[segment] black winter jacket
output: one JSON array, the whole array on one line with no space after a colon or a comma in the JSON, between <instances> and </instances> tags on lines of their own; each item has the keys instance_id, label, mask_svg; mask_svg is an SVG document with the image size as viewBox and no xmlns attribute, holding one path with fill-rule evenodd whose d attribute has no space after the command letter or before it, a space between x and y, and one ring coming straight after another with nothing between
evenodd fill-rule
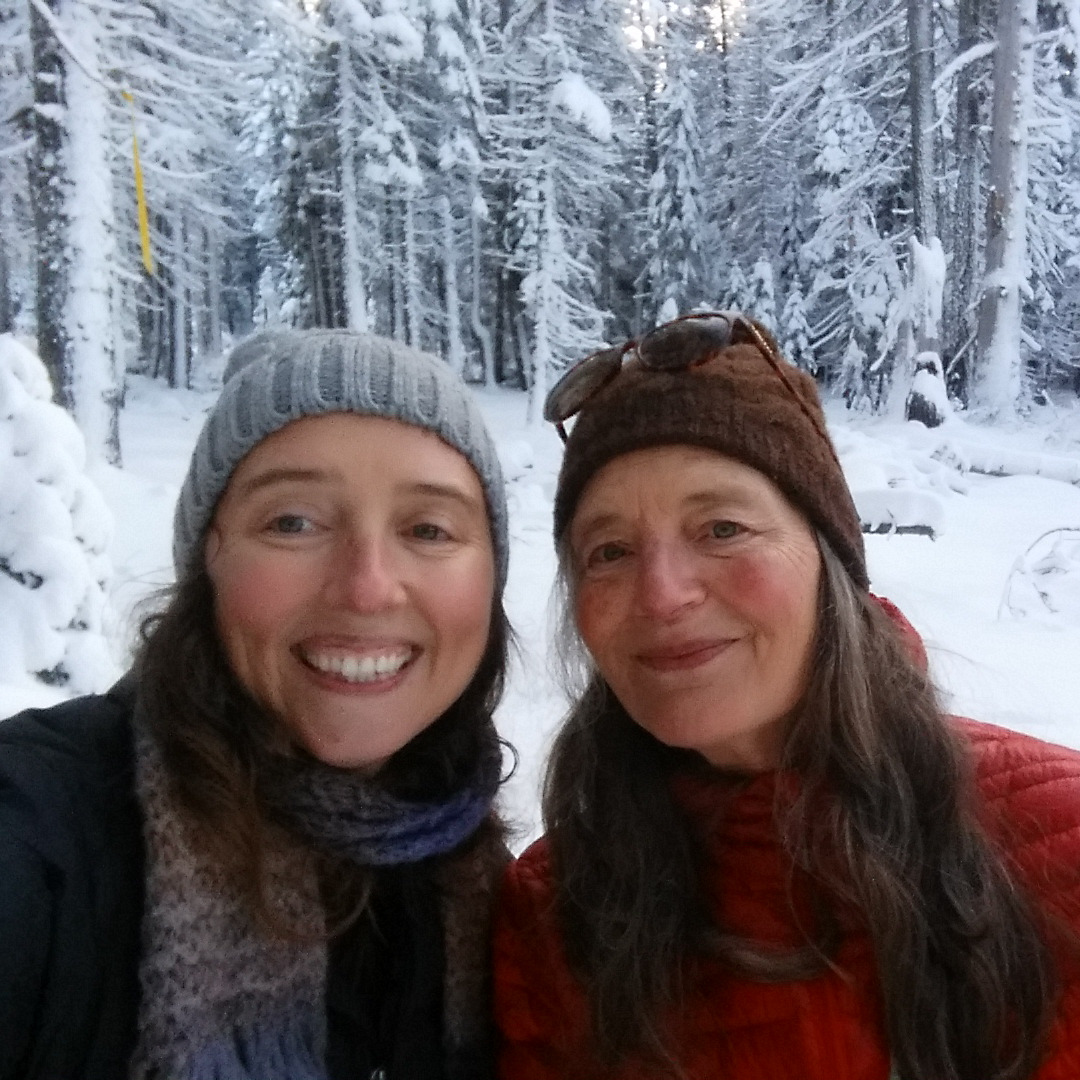
<instances>
[{"instance_id":1,"label":"black winter jacket","mask_svg":"<svg viewBox=\"0 0 1080 1080\"><path fill-rule=\"evenodd\" d=\"M144 900L144 856L141 815L134 795L131 726L133 695L125 680L106 695L78 699L49 709L28 711L0 723L0 1080L124 1080L135 1041L139 999L140 924ZM327 994L329 1044L327 1066L332 1080L443 1080L441 1039L444 950L435 885L424 864L380 876L372 914L331 944Z\"/></svg>"}]
</instances>

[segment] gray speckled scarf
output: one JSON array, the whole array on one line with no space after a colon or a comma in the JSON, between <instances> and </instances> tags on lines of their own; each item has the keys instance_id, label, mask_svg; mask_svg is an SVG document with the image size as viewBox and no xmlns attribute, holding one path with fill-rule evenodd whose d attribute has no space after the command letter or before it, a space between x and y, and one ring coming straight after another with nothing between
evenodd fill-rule
<instances>
[{"instance_id":1,"label":"gray speckled scarf","mask_svg":"<svg viewBox=\"0 0 1080 1080\"><path fill-rule=\"evenodd\" d=\"M443 804L413 804L394 801L358 775L309 762L292 767L273 781L271 799L276 814L295 826L275 835L266 856L267 893L280 920L304 933L302 941L269 938L256 927L222 871L198 850L174 801L157 745L136 725L135 747L137 790L145 821L147 877L140 978L142 991L137 1044L130 1067L130 1080L327 1080L325 997L328 957L314 849L317 845L370 865L410 862L456 849L489 814L500 776L497 745L486 756L471 787ZM473 1061L487 1031L488 917L505 853L480 846L443 864L439 878L446 948L444 1022L448 1075L455 1076L454 1061Z\"/></svg>"}]
</instances>

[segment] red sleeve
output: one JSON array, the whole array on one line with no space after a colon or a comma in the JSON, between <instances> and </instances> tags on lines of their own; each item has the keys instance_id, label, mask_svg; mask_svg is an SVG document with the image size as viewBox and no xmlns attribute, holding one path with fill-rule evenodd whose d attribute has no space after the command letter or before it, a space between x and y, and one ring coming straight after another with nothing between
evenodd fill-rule
<instances>
[{"instance_id":1,"label":"red sleeve","mask_svg":"<svg viewBox=\"0 0 1080 1080\"><path fill-rule=\"evenodd\" d=\"M494 983L496 1020L500 1034L499 1077L503 1080L574 1080L596 1074L584 1064L586 1008L582 992L566 966L555 919L546 851L541 840L507 869L497 910L494 949Z\"/></svg>"}]
</instances>

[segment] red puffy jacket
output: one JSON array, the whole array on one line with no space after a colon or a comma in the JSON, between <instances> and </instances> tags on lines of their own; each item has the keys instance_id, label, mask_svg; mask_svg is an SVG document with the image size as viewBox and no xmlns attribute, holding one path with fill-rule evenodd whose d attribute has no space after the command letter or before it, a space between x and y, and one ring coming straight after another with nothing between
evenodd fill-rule
<instances>
[{"instance_id":1,"label":"red puffy jacket","mask_svg":"<svg viewBox=\"0 0 1080 1080\"><path fill-rule=\"evenodd\" d=\"M768 985L732 977L717 963L703 960L687 1001L672 1026L672 1042L687 1080L887 1080L890 1069L870 941L854 933L840 947L836 970L805 981ZM496 1014L502 1035L500 1074L506 1080L595 1080L602 1072L589 1057L585 998L565 964L555 920L548 854L543 839L533 845L509 868L502 895L495 947ZM988 824L1026 882L1048 910L1080 935L1080 753L989 725L960 720L973 752ZM714 851L713 898L723 924L761 940L793 944L799 940L790 914L787 867L772 826L773 774L759 776L725 808ZM1064 990L1050 1051L1034 1080L1080 1080L1080 967L1074 959L1061 959ZM619 1080L637 1080L645 1074L629 1065L617 1073Z\"/></svg>"}]
</instances>

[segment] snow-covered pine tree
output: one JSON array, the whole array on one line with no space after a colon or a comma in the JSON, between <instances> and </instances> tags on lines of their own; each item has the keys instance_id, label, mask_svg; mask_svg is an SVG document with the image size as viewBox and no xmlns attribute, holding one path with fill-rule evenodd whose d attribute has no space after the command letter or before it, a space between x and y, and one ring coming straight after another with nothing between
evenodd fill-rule
<instances>
[{"instance_id":1,"label":"snow-covered pine tree","mask_svg":"<svg viewBox=\"0 0 1080 1080\"><path fill-rule=\"evenodd\" d=\"M899 259L910 217L905 203L911 174L903 168L905 150L910 144L910 120L904 109L909 84L904 62L907 35L903 8L878 0L840 0L826 4L748 0L741 35L732 49L745 49L748 38L766 34L766 43L750 73L768 72L771 80L756 99L769 102L763 125L752 156L765 162L751 167L768 181L760 205L749 203L738 230L744 246L752 241L753 230L770 239L765 249L770 255L787 244L777 269L782 285L776 292L783 296L798 278L804 298L817 362L825 378L852 377L852 358L861 353L875 370L867 373L867 396L878 402L888 382L898 323ZM743 171L737 162L730 172L739 181ZM849 348L852 326L857 336L856 349ZM798 235L799 247L793 258L791 238ZM742 98L752 100L753 80ZM799 221L788 221L793 210Z\"/></svg>"},{"instance_id":2,"label":"snow-covered pine tree","mask_svg":"<svg viewBox=\"0 0 1080 1080\"><path fill-rule=\"evenodd\" d=\"M752 297L750 284L739 263L736 259L732 258L723 291L723 301L721 306L727 309L752 313Z\"/></svg>"},{"instance_id":3,"label":"snow-covered pine tree","mask_svg":"<svg viewBox=\"0 0 1080 1080\"><path fill-rule=\"evenodd\" d=\"M1071 4L1045 3L1037 7L1038 33L1034 46L1032 135L1028 157L1028 226L1029 290L1025 290L1022 306L1025 351L1023 401L1061 389L1071 389L1080 355L1080 325L1069 314L1074 305L1075 265L1080 258L1080 237L1076 225L1080 218L1080 106L1075 77L1075 59L1080 51L1080 10Z\"/></svg>"},{"instance_id":4,"label":"snow-covered pine tree","mask_svg":"<svg viewBox=\"0 0 1080 1080\"><path fill-rule=\"evenodd\" d=\"M641 101L647 113L642 123L649 140L645 155L648 173L643 252L647 260L641 282L642 312L646 325L652 325L665 305L686 312L702 300L703 272L699 244L704 222L701 211L702 193L701 167L703 157L695 105L699 85L705 85L699 76L709 32L705 10L696 4L683 7L669 6L642 42L643 70L649 86Z\"/></svg>"},{"instance_id":5,"label":"snow-covered pine tree","mask_svg":"<svg viewBox=\"0 0 1080 1080\"><path fill-rule=\"evenodd\" d=\"M473 380L494 381L493 345L484 315L483 264L487 209L481 186L483 142L489 132L481 76L484 48L482 11L479 0L427 0L423 16L425 45L416 87L421 104L420 147L425 176L425 214L429 222L429 260L441 290L439 310L432 315L441 351L453 368Z\"/></svg>"},{"instance_id":6,"label":"snow-covered pine tree","mask_svg":"<svg viewBox=\"0 0 1080 1080\"><path fill-rule=\"evenodd\" d=\"M493 116L513 203L508 215L508 265L519 274L523 318L516 327L519 349L526 362L530 422L538 422L547 388L558 371L603 341L604 314L593 301L594 279L588 256L595 237L599 208L608 196L613 167L611 111L586 78L581 49L587 39L595 49L607 42L618 48L613 6L591 0L585 7L567 0L516 0L500 36L499 53L514 92L504 97L509 106L504 114Z\"/></svg>"},{"instance_id":7,"label":"snow-covered pine tree","mask_svg":"<svg viewBox=\"0 0 1080 1080\"><path fill-rule=\"evenodd\" d=\"M780 338L781 350L785 358L797 366L813 374L817 373L817 366L810 343L810 331L805 308L805 301L800 287L797 282L788 290L780 320Z\"/></svg>"},{"instance_id":8,"label":"snow-covered pine tree","mask_svg":"<svg viewBox=\"0 0 1080 1080\"><path fill-rule=\"evenodd\" d=\"M52 392L48 375L38 358L9 334L0 334L0 609L5 613L0 634L0 682L18 685L30 679L83 694L105 689L118 673L108 652L102 626L106 587L111 571L106 553L112 522L102 497L86 474L86 441L68 413L51 402Z\"/></svg>"},{"instance_id":9,"label":"snow-covered pine tree","mask_svg":"<svg viewBox=\"0 0 1080 1080\"><path fill-rule=\"evenodd\" d=\"M778 325L774 288L773 272L771 263L767 257L762 255L753 264L747 284L747 295L745 311L761 322L771 331L776 332Z\"/></svg>"},{"instance_id":10,"label":"snow-covered pine tree","mask_svg":"<svg viewBox=\"0 0 1080 1080\"><path fill-rule=\"evenodd\" d=\"M880 232L876 212L876 192L865 184L866 173L875 171L872 155L876 154L880 135L868 110L851 93L843 78L837 75L825 78L817 113L816 200L815 227L804 252L805 260L816 272L807 300L818 362L827 372L836 370L836 345L842 346L843 381L854 397L878 403L888 374L880 368L896 340L898 298L903 285L892 238ZM855 391L852 362L859 355L877 370L864 372L865 385Z\"/></svg>"}]
</instances>

